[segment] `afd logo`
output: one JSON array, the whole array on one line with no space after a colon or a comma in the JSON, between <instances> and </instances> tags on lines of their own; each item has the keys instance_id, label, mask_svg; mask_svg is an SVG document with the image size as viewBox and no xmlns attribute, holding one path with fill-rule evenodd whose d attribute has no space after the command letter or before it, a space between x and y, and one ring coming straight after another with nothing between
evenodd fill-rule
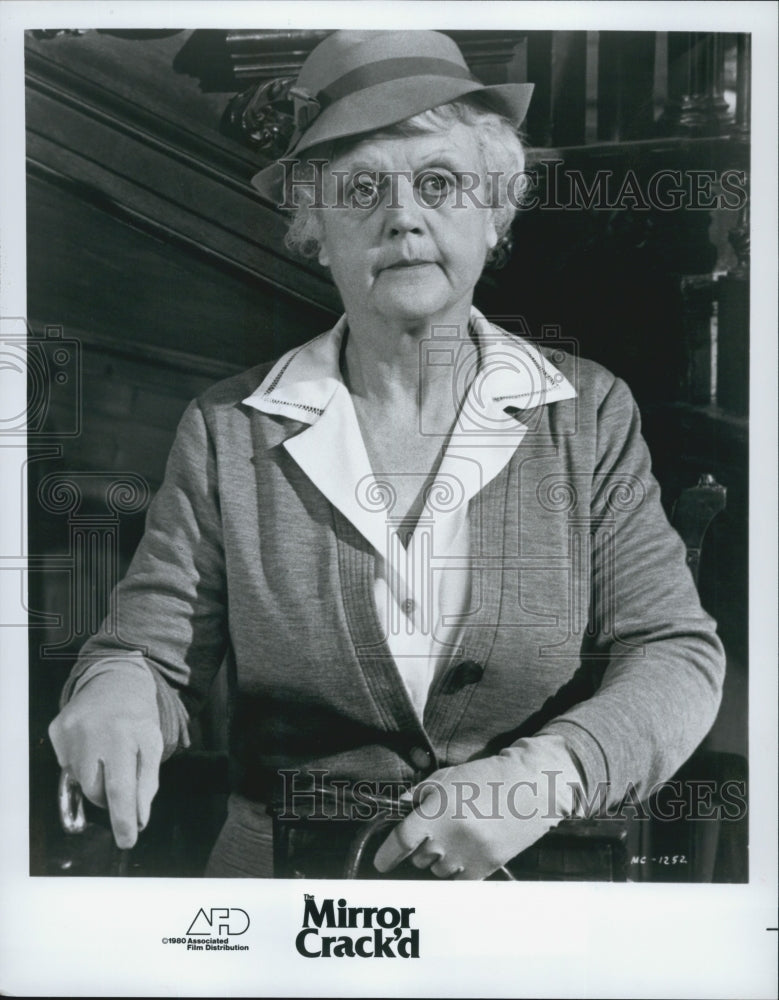
<instances>
[{"instance_id":1,"label":"afd logo","mask_svg":"<svg viewBox=\"0 0 779 1000\"><path fill-rule=\"evenodd\" d=\"M212 908L207 911L202 907L196 915L186 934L191 937L232 936L241 935L248 929L250 922L248 914L241 908Z\"/></svg>"}]
</instances>

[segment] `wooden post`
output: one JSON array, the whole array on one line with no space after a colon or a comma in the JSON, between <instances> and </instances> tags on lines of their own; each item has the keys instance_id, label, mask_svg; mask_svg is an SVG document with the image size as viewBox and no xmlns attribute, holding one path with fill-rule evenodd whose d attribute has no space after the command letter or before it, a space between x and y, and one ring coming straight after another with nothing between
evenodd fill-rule
<instances>
[{"instance_id":1,"label":"wooden post","mask_svg":"<svg viewBox=\"0 0 779 1000\"><path fill-rule=\"evenodd\" d=\"M598 93L598 140L611 141L648 138L653 132L655 34L650 32L601 32L599 42Z\"/></svg>"}]
</instances>

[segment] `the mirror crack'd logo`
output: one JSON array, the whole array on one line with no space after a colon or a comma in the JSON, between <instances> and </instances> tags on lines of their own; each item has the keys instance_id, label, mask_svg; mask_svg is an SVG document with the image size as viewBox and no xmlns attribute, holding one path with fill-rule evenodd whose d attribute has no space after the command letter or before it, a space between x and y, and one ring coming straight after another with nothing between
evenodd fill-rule
<instances>
[{"instance_id":1,"label":"the mirror crack'd logo","mask_svg":"<svg viewBox=\"0 0 779 1000\"><path fill-rule=\"evenodd\" d=\"M349 906L345 899L325 899L318 905L313 895L305 893L302 927L296 938L296 949L301 956L308 958L354 957L369 958L419 958L419 930L411 927L414 907L379 907Z\"/></svg>"}]
</instances>

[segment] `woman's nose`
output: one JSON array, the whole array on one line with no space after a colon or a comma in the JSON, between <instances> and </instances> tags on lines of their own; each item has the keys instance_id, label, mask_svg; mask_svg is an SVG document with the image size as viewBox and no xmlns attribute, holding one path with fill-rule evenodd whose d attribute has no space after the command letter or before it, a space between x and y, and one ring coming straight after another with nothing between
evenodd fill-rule
<instances>
[{"instance_id":1,"label":"woman's nose","mask_svg":"<svg viewBox=\"0 0 779 1000\"><path fill-rule=\"evenodd\" d=\"M399 172L394 177L385 194L384 209L388 228L391 235L397 235L409 232L421 232L423 226L422 207L417 199L412 177L407 175L403 172Z\"/></svg>"}]
</instances>

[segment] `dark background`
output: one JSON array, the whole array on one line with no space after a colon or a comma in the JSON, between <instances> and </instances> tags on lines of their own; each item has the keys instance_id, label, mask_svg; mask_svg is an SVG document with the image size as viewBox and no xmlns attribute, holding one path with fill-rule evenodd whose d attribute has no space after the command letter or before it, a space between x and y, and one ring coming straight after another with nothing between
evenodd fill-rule
<instances>
[{"instance_id":1,"label":"dark background","mask_svg":"<svg viewBox=\"0 0 779 1000\"><path fill-rule=\"evenodd\" d=\"M252 192L248 179L269 157L252 137L257 121L231 122L231 100L265 80L293 74L323 32L205 31L73 31L31 32L27 39L27 135L28 317L43 376L30 390L40 418L30 438L29 540L37 568L30 578L31 636L32 871L49 871L56 838L46 727L57 710L58 694L80 644L102 618L111 584L123 573L142 530L145 504L159 483L178 419L188 400L217 379L274 357L330 327L340 308L336 292L318 265L293 259L283 248L284 219ZM535 339L558 335L627 380L636 395L668 510L680 490L708 472L728 489L727 509L711 524L703 557L700 594L718 621L729 659L723 708L705 748L745 757L747 737L748 212L726 209L661 211L621 205L523 211L514 226L514 250L504 268L485 274L475 302L489 316L516 328L521 317ZM536 160L557 159L591 179L597 169L613 171L615 190L629 169L643 182L657 170L749 170L749 48L747 36L616 32L453 32L475 73L486 82L533 80L537 84L526 132ZM200 746L223 747L224 728L206 719ZM723 879L741 879L745 860L733 861ZM57 454L36 454L36 444L55 446Z\"/></svg>"}]
</instances>

